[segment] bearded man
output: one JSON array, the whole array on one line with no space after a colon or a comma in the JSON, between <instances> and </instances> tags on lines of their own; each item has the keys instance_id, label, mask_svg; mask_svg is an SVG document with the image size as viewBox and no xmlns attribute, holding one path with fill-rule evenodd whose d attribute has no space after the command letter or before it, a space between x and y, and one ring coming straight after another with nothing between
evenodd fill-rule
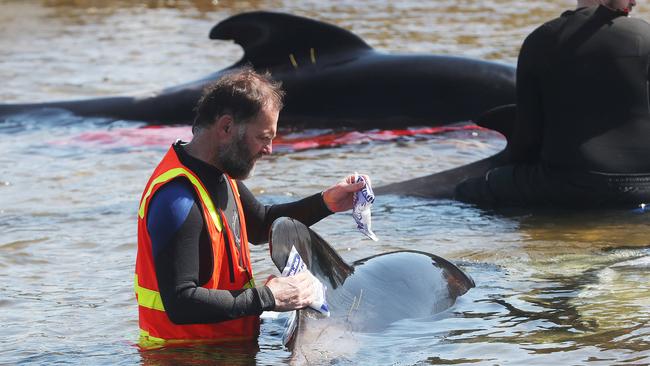
<instances>
[{"instance_id":1,"label":"bearded man","mask_svg":"<svg viewBox=\"0 0 650 366\"><path fill-rule=\"evenodd\" d=\"M242 68L224 75L207 89L198 104L191 142L175 142L153 173L143 192L138 217L138 246L135 287L139 307L140 345L148 348L172 343L255 339L259 332L259 316L264 310L287 311L306 307L316 299L314 278L308 271L292 277L274 277L262 286L254 286L248 243L259 244L267 242L270 225L277 217L286 216L294 218L309 226L333 213L352 208L352 196L366 184L355 183L353 174L322 192L292 203L266 206L261 204L242 182L251 174L258 159L272 153L272 142L276 134L278 116L283 104L283 90L269 75L258 74L250 68Z\"/></svg>"}]
</instances>

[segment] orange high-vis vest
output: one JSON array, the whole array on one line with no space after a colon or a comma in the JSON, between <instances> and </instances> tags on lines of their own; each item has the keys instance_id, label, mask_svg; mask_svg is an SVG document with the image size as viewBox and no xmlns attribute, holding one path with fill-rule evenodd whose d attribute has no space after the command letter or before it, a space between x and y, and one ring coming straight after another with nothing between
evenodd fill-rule
<instances>
[{"instance_id":1,"label":"orange high-vis vest","mask_svg":"<svg viewBox=\"0 0 650 366\"><path fill-rule=\"evenodd\" d=\"M183 177L191 183L201 204L204 221L208 231L212 246L213 262L213 269L211 278L203 287L208 289L237 290L254 287L244 216L236 184L230 177L226 178L232 189L238 211L241 230L241 252L237 249L232 232L222 212L216 208L213 201L205 187L196 174L182 164L172 146L154 171L146 186L141 199L138 214L138 248L135 272L135 291L139 310L140 346L147 348L162 346L172 343L205 342L254 339L259 333L259 316L250 316L216 323L179 325L172 322L167 315L159 292L150 237L147 227L147 216L149 204L156 191L166 183L178 177Z\"/></svg>"}]
</instances>

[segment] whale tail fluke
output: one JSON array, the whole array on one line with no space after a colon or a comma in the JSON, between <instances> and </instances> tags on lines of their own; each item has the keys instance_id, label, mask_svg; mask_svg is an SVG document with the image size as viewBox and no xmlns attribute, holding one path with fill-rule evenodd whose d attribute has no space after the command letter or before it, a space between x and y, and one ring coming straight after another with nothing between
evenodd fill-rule
<instances>
[{"instance_id":1,"label":"whale tail fluke","mask_svg":"<svg viewBox=\"0 0 650 366\"><path fill-rule=\"evenodd\" d=\"M356 51L362 52L372 50L370 46L358 36L349 31L328 23L289 14L263 11L257 11L238 14L220 22L213 27L209 35L210 39L227 40L232 40L243 47L244 55L237 65L251 63L255 69L261 69L267 66L286 64L288 68L306 64L317 64L320 60L327 59L327 62L339 61L343 58L349 58L354 55Z\"/></svg>"}]
</instances>

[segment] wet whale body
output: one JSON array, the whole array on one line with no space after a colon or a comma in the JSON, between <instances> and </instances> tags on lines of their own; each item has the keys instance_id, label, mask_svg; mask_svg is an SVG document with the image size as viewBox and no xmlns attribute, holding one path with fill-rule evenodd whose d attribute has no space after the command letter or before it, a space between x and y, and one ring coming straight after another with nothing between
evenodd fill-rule
<instances>
[{"instance_id":1,"label":"wet whale body","mask_svg":"<svg viewBox=\"0 0 650 366\"><path fill-rule=\"evenodd\" d=\"M271 72L274 78L282 82L287 94L285 107L280 116L280 124L284 127L327 128L346 127L362 129L401 127L419 125L440 125L472 119L481 112L495 106L515 102L515 72L512 66L491 62L460 57L417 54L409 55L396 55L377 52L358 36L337 26L307 18L281 13L257 11L238 14L226 19L214 26L210 33L210 39L232 40L244 48L244 56L235 64L199 80L145 95L113 97L31 104L0 104L0 116L45 108L57 108L67 110L82 116L96 116L161 124L191 123L193 116L193 109L204 87L230 69L249 64L257 70Z\"/></svg>"},{"instance_id":2,"label":"wet whale body","mask_svg":"<svg viewBox=\"0 0 650 366\"><path fill-rule=\"evenodd\" d=\"M324 317L312 309L297 310L294 328L288 332L286 344L292 351L292 358L299 363L309 363L310 359L334 358L353 353L355 349L354 332L376 332L401 319L429 317L450 308L457 298L475 286L471 277L447 260L429 253L414 251L401 251L382 254L357 261L350 265L345 262L331 246L316 233L298 221L288 218L279 218L272 225L269 243L273 262L281 272L285 266L291 250L294 246L309 269L327 288L326 296L331 315Z\"/></svg>"}]
</instances>

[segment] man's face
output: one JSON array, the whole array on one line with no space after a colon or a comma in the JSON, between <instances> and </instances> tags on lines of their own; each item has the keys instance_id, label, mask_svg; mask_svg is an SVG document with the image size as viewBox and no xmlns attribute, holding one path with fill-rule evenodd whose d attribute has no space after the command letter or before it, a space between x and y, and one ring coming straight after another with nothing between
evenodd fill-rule
<instances>
[{"instance_id":1,"label":"man's face","mask_svg":"<svg viewBox=\"0 0 650 366\"><path fill-rule=\"evenodd\" d=\"M229 144L217 152L217 159L219 164L229 176L235 179L245 179L251 176L257 160L264 155L272 154L272 140L276 137L277 124L279 113L274 107L266 106L258 114L249 121L240 125L235 125L232 138Z\"/></svg>"},{"instance_id":2,"label":"man's face","mask_svg":"<svg viewBox=\"0 0 650 366\"><path fill-rule=\"evenodd\" d=\"M637 5L635 0L605 0L602 4L612 9L617 10L628 12L631 12L632 8Z\"/></svg>"}]
</instances>

